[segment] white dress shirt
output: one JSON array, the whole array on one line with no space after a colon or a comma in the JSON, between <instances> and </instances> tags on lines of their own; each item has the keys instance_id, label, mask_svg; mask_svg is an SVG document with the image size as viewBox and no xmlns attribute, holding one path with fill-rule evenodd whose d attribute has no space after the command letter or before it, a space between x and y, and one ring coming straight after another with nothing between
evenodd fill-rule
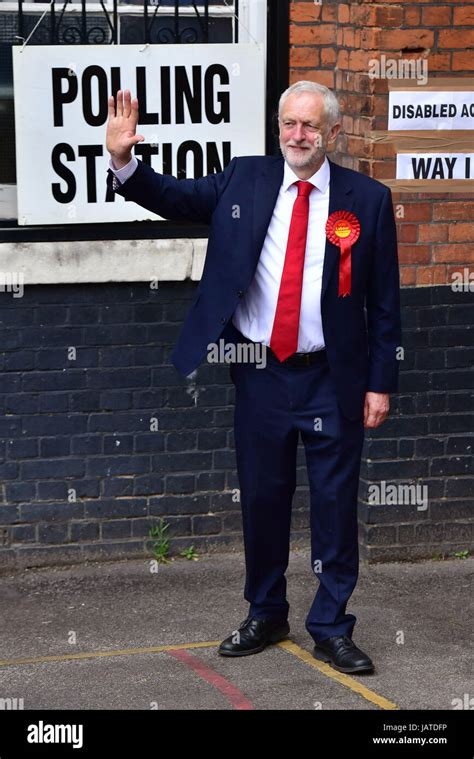
<instances>
[{"instance_id":1,"label":"white dress shirt","mask_svg":"<svg viewBox=\"0 0 474 759\"><path fill-rule=\"evenodd\" d=\"M138 161L136 157L132 155L132 158L125 166L118 170L114 165L111 158L109 161L109 167L118 179L120 184L123 184L135 171L138 165ZM113 180L113 189L117 189L117 186Z\"/></svg>"},{"instance_id":2,"label":"white dress shirt","mask_svg":"<svg viewBox=\"0 0 474 759\"><path fill-rule=\"evenodd\" d=\"M253 341L269 345L272 332L285 258L292 212L298 191L294 183L300 180L285 161L283 180L257 266L253 281L235 310L232 321L242 334ZM329 203L330 166L326 157L321 167L308 181L317 188L311 192L306 251L305 256L298 342L297 352L311 352L325 347L320 305L324 256L326 243L325 226L328 217ZM137 168L137 160L134 156L127 165L117 171L110 159L109 166L120 182L125 182Z\"/></svg>"},{"instance_id":3,"label":"white dress shirt","mask_svg":"<svg viewBox=\"0 0 474 759\"><path fill-rule=\"evenodd\" d=\"M232 321L241 333L253 341L269 345L273 326L284 264L293 207L298 194L295 184L299 179L285 161L283 180L252 283L236 308ZM304 266L299 332L297 352L310 352L322 349L325 345L322 327L320 303L324 255L326 242L325 225L328 217L330 170L329 162L326 157L319 170L307 180L315 186L309 197L310 202L307 241Z\"/></svg>"}]
</instances>

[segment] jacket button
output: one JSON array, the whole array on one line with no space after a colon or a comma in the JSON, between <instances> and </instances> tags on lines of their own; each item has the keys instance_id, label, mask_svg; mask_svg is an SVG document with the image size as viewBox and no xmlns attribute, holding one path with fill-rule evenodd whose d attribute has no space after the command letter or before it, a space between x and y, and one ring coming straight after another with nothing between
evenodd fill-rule
<instances>
[{"instance_id":1,"label":"jacket button","mask_svg":"<svg viewBox=\"0 0 474 759\"><path fill-rule=\"evenodd\" d=\"M243 290L239 290L238 289L237 294L239 298L243 296L244 293Z\"/></svg>"},{"instance_id":2,"label":"jacket button","mask_svg":"<svg viewBox=\"0 0 474 759\"><path fill-rule=\"evenodd\" d=\"M223 317L221 319L221 323L224 324L226 324L227 320L227 318Z\"/></svg>"}]
</instances>

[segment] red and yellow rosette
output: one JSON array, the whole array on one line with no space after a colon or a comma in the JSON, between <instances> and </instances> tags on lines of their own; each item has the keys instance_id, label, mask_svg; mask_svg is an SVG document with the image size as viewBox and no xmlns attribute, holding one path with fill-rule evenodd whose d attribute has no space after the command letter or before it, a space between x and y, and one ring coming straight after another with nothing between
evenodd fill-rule
<instances>
[{"instance_id":1,"label":"red and yellow rosette","mask_svg":"<svg viewBox=\"0 0 474 759\"><path fill-rule=\"evenodd\" d=\"M330 242L341 249L339 268L339 297L344 297L351 294L351 269L352 245L359 239L360 233L360 223L356 216L351 212L342 210L332 213L328 219L326 225L326 235Z\"/></svg>"}]
</instances>

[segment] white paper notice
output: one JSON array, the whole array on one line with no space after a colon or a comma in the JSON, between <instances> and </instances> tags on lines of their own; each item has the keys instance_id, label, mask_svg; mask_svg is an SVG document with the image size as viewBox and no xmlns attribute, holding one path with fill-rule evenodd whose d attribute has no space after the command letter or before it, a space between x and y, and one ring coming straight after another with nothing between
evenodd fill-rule
<instances>
[{"instance_id":1,"label":"white paper notice","mask_svg":"<svg viewBox=\"0 0 474 759\"><path fill-rule=\"evenodd\" d=\"M474 91L427 91L423 92L412 90L403 91L394 89L389 92L389 130L474 130Z\"/></svg>"},{"instance_id":2,"label":"white paper notice","mask_svg":"<svg viewBox=\"0 0 474 759\"><path fill-rule=\"evenodd\" d=\"M405 153L397 155L397 179L420 180L452 179L459 180L470 179L474 178L474 154L448 153Z\"/></svg>"}]
</instances>

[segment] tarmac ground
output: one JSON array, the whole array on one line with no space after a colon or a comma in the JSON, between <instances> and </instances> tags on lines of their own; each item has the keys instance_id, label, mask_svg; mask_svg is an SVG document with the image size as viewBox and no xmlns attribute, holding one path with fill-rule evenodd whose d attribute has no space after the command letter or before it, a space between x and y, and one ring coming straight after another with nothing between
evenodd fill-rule
<instances>
[{"instance_id":1,"label":"tarmac ground","mask_svg":"<svg viewBox=\"0 0 474 759\"><path fill-rule=\"evenodd\" d=\"M396 710L474 709L474 685L472 675L472 559L361 566L359 581L347 609L358 617L353 640L375 660L374 675L347 676L311 656L313 642L303 624L317 588L317 579L311 571L309 550L292 551L287 573L290 637L256 655L234 658L219 656L216 648L247 615L248 606L243 597L245 571L243 553L201 555L197 562L178 558L168 564L152 565L148 559L35 569L0 575L0 707L25 709L228 710Z\"/></svg>"}]
</instances>

